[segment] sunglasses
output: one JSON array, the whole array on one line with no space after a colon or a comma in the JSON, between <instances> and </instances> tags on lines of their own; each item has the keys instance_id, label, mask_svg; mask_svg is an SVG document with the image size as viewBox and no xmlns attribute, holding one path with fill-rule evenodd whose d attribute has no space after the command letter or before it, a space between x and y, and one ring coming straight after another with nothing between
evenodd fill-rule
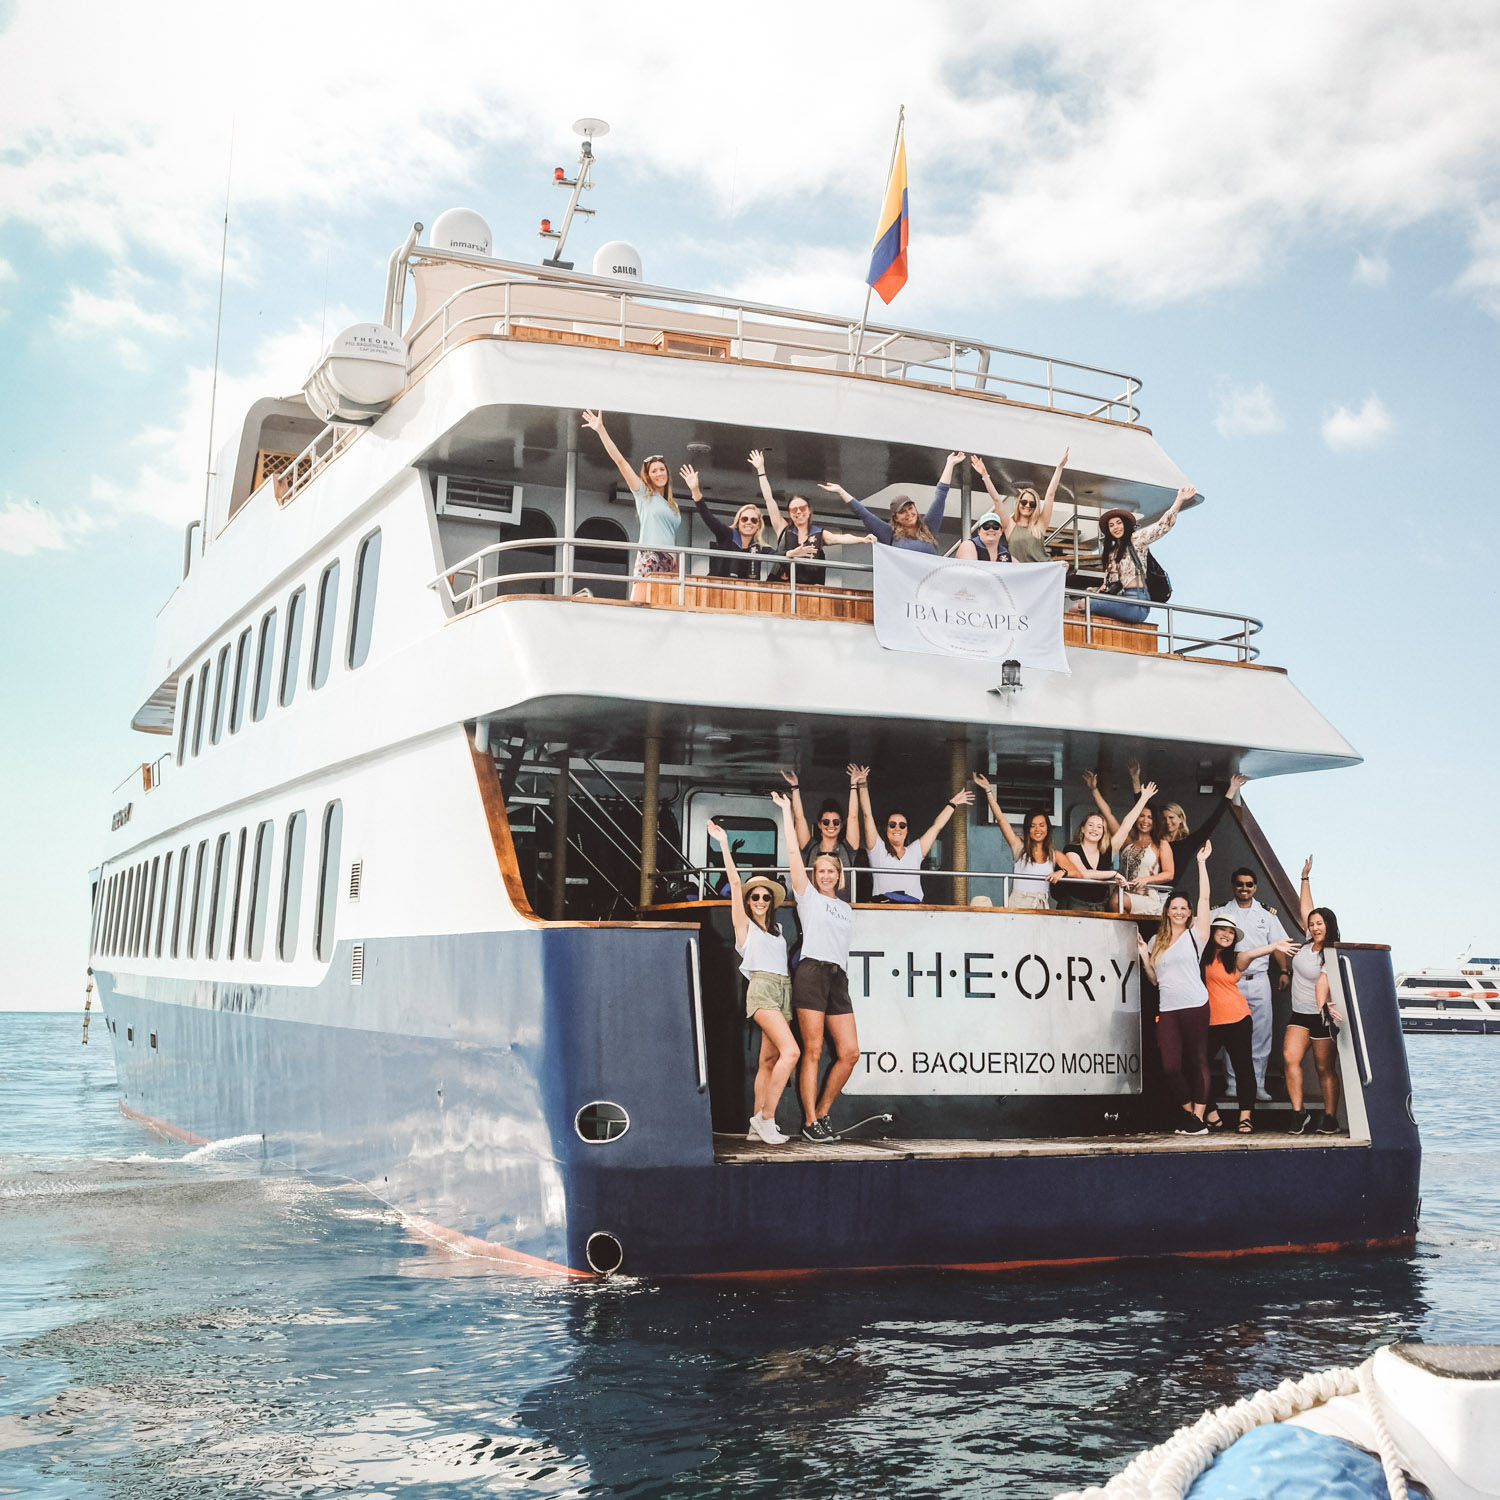
<instances>
[{"instance_id":1,"label":"sunglasses","mask_svg":"<svg viewBox=\"0 0 1500 1500\"><path fill-rule=\"evenodd\" d=\"M762 890L751 892L748 899L753 902L756 901L763 901L770 902L772 898L769 892Z\"/></svg>"},{"instance_id":2,"label":"sunglasses","mask_svg":"<svg viewBox=\"0 0 1500 1500\"><path fill-rule=\"evenodd\" d=\"M1233 883L1236 888L1254 888L1257 882L1253 880L1236 880Z\"/></svg>"},{"instance_id":3,"label":"sunglasses","mask_svg":"<svg viewBox=\"0 0 1500 1500\"><path fill-rule=\"evenodd\" d=\"M982 531L997 531L1001 529L999 522L985 522L978 529Z\"/></svg>"},{"instance_id":4,"label":"sunglasses","mask_svg":"<svg viewBox=\"0 0 1500 1500\"><path fill-rule=\"evenodd\" d=\"M1037 502L1029 499L1018 501L1018 508L1025 509L1035 508Z\"/></svg>"},{"instance_id":5,"label":"sunglasses","mask_svg":"<svg viewBox=\"0 0 1500 1500\"><path fill-rule=\"evenodd\" d=\"M667 463L665 455L659 454L647 456L642 463L642 467L646 467L653 463L658 462Z\"/></svg>"},{"instance_id":6,"label":"sunglasses","mask_svg":"<svg viewBox=\"0 0 1500 1500\"><path fill-rule=\"evenodd\" d=\"M907 820L901 819L889 819L887 823L887 828L906 828L908 825Z\"/></svg>"},{"instance_id":7,"label":"sunglasses","mask_svg":"<svg viewBox=\"0 0 1500 1500\"><path fill-rule=\"evenodd\" d=\"M843 820L837 815L829 815L818 818L819 824L837 825Z\"/></svg>"}]
</instances>

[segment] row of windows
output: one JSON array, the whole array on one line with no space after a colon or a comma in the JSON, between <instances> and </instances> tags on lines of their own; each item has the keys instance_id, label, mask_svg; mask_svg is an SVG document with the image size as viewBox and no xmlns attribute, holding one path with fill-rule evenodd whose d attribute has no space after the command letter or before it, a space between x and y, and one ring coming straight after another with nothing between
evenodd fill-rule
<instances>
[{"instance_id":1,"label":"row of windows","mask_svg":"<svg viewBox=\"0 0 1500 1500\"><path fill-rule=\"evenodd\" d=\"M264 958L276 843L273 820L260 821L251 837L248 825L142 861L108 877L96 899L92 951L103 956L193 958ZM289 815L281 835L283 852L274 945L277 957L288 962L297 956L307 833L307 813L300 810ZM325 962L333 951L343 808L338 800L326 804L322 818L314 940L316 956Z\"/></svg>"},{"instance_id":2,"label":"row of windows","mask_svg":"<svg viewBox=\"0 0 1500 1500\"><path fill-rule=\"evenodd\" d=\"M270 706L273 678L277 678L277 700L284 708L293 702L299 678L307 589L299 585L286 601L284 634L277 674L277 608L268 609L256 626L245 626L236 642L227 642L205 659L197 673L187 673L181 690L176 760L179 765L202 750L206 729L210 745L217 745L225 733L238 734L248 712L253 722L260 722ZM381 535L378 529L362 539L356 555L354 592L344 660L350 670L361 666L369 655L379 568ZM317 589L313 643L307 674L309 689L317 690L327 681L332 662L339 589L340 562L336 559L323 570Z\"/></svg>"}]
</instances>

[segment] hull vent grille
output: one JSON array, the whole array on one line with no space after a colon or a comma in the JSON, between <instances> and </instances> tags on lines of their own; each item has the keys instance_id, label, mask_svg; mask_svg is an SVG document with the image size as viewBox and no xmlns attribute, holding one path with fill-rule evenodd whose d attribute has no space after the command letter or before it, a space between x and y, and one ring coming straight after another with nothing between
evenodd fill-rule
<instances>
[{"instance_id":1,"label":"hull vent grille","mask_svg":"<svg viewBox=\"0 0 1500 1500\"><path fill-rule=\"evenodd\" d=\"M362 860L356 860L351 864L350 871L348 897L349 901L359 901L362 882Z\"/></svg>"},{"instance_id":2,"label":"hull vent grille","mask_svg":"<svg viewBox=\"0 0 1500 1500\"><path fill-rule=\"evenodd\" d=\"M351 957L351 984L362 985L364 965L364 943L356 943L352 946Z\"/></svg>"}]
</instances>

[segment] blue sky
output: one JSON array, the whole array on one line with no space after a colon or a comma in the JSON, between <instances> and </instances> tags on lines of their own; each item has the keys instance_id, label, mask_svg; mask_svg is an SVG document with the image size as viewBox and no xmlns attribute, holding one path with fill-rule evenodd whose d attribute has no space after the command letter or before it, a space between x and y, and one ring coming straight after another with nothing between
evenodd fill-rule
<instances>
[{"instance_id":1,"label":"blue sky","mask_svg":"<svg viewBox=\"0 0 1500 1500\"><path fill-rule=\"evenodd\" d=\"M1162 548L1180 598L1261 615L1264 648L1367 757L1360 769L1251 786L1248 798L1289 865L1315 849L1318 898L1339 909L1347 935L1393 943L1397 965L1447 961L1471 938L1500 938L1490 860L1500 821L1484 780L1496 724L1495 570L1490 555L1500 361L1500 16L1488 4L1265 4L1237 18L1203 5L761 5L751 20L692 7L636 3L624 18L547 21L528 6L435 4L422 17L381 4L343 13L272 3L242 14L212 7L66 8L0 0L0 617L6 649L0 691L5 858L0 864L1 1007L70 1006L82 999L87 886L123 776L165 743L132 734L155 614L177 579L182 526L201 506L226 168L235 144L217 441L256 395L298 387L326 332L379 313L386 259L411 222L460 203L486 214L502 256L540 258L536 221L561 209L550 168L573 162L575 116L608 118L589 220L569 245L581 264L610 237L639 246L649 280L855 314L898 104L907 105L913 276L887 317L1130 371L1144 379L1143 418L1207 497Z\"/></svg>"}]
</instances>

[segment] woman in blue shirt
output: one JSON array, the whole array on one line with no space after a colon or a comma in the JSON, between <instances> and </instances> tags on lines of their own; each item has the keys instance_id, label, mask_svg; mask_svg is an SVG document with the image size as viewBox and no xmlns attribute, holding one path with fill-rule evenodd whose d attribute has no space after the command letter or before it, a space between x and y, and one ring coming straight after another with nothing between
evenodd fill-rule
<instances>
[{"instance_id":1,"label":"woman in blue shirt","mask_svg":"<svg viewBox=\"0 0 1500 1500\"><path fill-rule=\"evenodd\" d=\"M639 523L638 552L633 575L638 579L666 576L677 577L679 572L679 555L665 549L673 547L682 516L672 494L669 468L663 455L648 455L636 473L605 429L602 412L586 410L581 414L584 425L596 432L634 498ZM645 587L632 588L632 599L642 600L647 597Z\"/></svg>"},{"instance_id":2,"label":"woman in blue shirt","mask_svg":"<svg viewBox=\"0 0 1500 1500\"><path fill-rule=\"evenodd\" d=\"M920 514L915 502L908 496L898 495L891 500L889 524L880 519L838 483L825 483L819 486L838 495L850 506L877 542L903 549L935 555L939 552L936 535L942 526L946 502L954 468L966 455L961 451L948 453L940 481L935 488L934 497L925 517Z\"/></svg>"}]
</instances>

